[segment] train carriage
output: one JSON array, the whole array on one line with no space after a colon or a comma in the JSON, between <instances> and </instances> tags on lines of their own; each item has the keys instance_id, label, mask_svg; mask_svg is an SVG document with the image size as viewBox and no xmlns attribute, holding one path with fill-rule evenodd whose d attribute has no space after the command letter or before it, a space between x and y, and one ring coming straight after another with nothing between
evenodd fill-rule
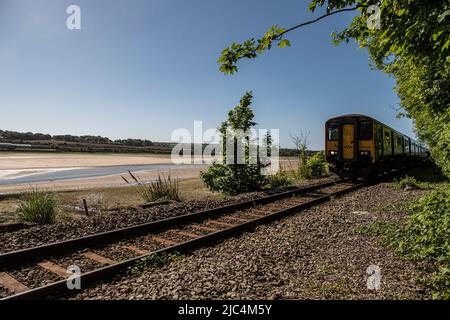
<instances>
[{"instance_id":1,"label":"train carriage","mask_svg":"<svg viewBox=\"0 0 450 320\"><path fill-rule=\"evenodd\" d=\"M336 117L328 120L325 125L326 134L325 145L326 158L331 171L342 177L374 176L382 172L400 168L415 164L424 159L428 156L428 150L412 139L407 136L368 116L354 114Z\"/></svg>"}]
</instances>

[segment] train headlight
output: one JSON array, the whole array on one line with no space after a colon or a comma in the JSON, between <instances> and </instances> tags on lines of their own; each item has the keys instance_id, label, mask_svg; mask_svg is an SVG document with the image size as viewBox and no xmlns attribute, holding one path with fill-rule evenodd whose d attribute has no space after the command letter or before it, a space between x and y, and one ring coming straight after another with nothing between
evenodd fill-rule
<instances>
[{"instance_id":1,"label":"train headlight","mask_svg":"<svg viewBox=\"0 0 450 320\"><path fill-rule=\"evenodd\" d=\"M371 154L371 152L369 151L362 151L361 150L360 155L365 156L370 156Z\"/></svg>"},{"instance_id":2,"label":"train headlight","mask_svg":"<svg viewBox=\"0 0 450 320\"><path fill-rule=\"evenodd\" d=\"M339 153L337 151L331 150L330 153L330 155L335 156Z\"/></svg>"}]
</instances>

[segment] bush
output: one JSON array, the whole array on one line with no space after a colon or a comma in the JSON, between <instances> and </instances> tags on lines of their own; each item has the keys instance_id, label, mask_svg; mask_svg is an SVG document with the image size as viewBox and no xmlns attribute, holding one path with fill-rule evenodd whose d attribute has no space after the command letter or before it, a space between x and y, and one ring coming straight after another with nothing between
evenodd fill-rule
<instances>
[{"instance_id":1,"label":"bush","mask_svg":"<svg viewBox=\"0 0 450 320\"><path fill-rule=\"evenodd\" d=\"M169 200L180 201L181 199L179 191L179 179L172 179L170 173L166 179L163 175L159 175L157 180L148 184L145 184L133 176L132 177L138 182L137 191L139 195L143 200L145 202L151 202L159 200Z\"/></svg>"},{"instance_id":2,"label":"bush","mask_svg":"<svg viewBox=\"0 0 450 320\"><path fill-rule=\"evenodd\" d=\"M431 194L420 199L412 204L408 209L412 214L408 219L404 227L399 230L398 235L399 239L398 244L398 250L403 254L417 258L429 258L440 261L446 261L450 263L450 187L435 189Z\"/></svg>"},{"instance_id":3,"label":"bush","mask_svg":"<svg viewBox=\"0 0 450 320\"><path fill-rule=\"evenodd\" d=\"M24 200L20 202L19 207L19 217L23 220L29 222L41 224L51 224L55 222L57 217L58 211L57 197L54 194L34 189L27 193Z\"/></svg>"},{"instance_id":4,"label":"bush","mask_svg":"<svg viewBox=\"0 0 450 320\"><path fill-rule=\"evenodd\" d=\"M429 284L433 287L434 291L433 297L439 299L450 299L450 196L450 187L442 187L435 190L429 195L422 198L410 205L409 210L412 214L403 226L393 231L387 232L385 235L389 244L396 249L397 253L412 259L426 260L434 262L438 264L438 269Z\"/></svg>"},{"instance_id":5,"label":"bush","mask_svg":"<svg viewBox=\"0 0 450 320\"><path fill-rule=\"evenodd\" d=\"M201 178L211 191L225 193L223 194L233 195L245 192L260 190L267 182L266 178L260 172L260 166L256 165L232 165L217 163L213 163L207 170L200 173Z\"/></svg>"},{"instance_id":6,"label":"bush","mask_svg":"<svg viewBox=\"0 0 450 320\"><path fill-rule=\"evenodd\" d=\"M394 182L394 187L398 189L420 189L421 187L419 184L419 183L415 178L410 176L406 176L406 177L398 181Z\"/></svg>"},{"instance_id":7,"label":"bush","mask_svg":"<svg viewBox=\"0 0 450 320\"><path fill-rule=\"evenodd\" d=\"M306 178L320 178L329 176L327 164L325 154L323 151L315 153L312 157L311 157L307 159L306 165L305 172L304 174Z\"/></svg>"}]
</instances>

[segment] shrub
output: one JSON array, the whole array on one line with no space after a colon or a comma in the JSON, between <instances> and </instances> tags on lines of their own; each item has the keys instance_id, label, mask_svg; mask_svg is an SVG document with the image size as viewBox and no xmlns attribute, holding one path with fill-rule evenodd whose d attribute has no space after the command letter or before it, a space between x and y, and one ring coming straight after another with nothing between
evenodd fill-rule
<instances>
[{"instance_id":1,"label":"shrub","mask_svg":"<svg viewBox=\"0 0 450 320\"><path fill-rule=\"evenodd\" d=\"M450 299L450 195L450 187L443 187L435 190L429 195L422 198L414 202L408 209L412 214L403 226L394 230L390 229L385 234L386 241L400 254L412 259L427 260L437 263L438 269L429 283L434 289L433 297L439 299Z\"/></svg>"},{"instance_id":2,"label":"shrub","mask_svg":"<svg viewBox=\"0 0 450 320\"><path fill-rule=\"evenodd\" d=\"M34 189L25 194L25 199L20 202L19 207L19 217L23 220L29 222L37 223L42 225L45 224L51 224L55 222L57 217L58 212L58 208L57 199L55 195L51 193L39 191L38 189Z\"/></svg>"},{"instance_id":3,"label":"shrub","mask_svg":"<svg viewBox=\"0 0 450 320\"><path fill-rule=\"evenodd\" d=\"M408 209L412 214L408 219L404 227L399 230L397 235L399 238L397 249L403 254L417 258L429 258L437 260L450 262L450 187L435 189L431 194L420 199L413 203Z\"/></svg>"},{"instance_id":4,"label":"shrub","mask_svg":"<svg viewBox=\"0 0 450 320\"><path fill-rule=\"evenodd\" d=\"M151 202L159 200L169 200L180 201L181 199L179 191L179 179L172 179L170 173L166 179L163 175L158 175L157 180L146 184L143 183L138 179L133 176L132 177L138 182L137 191L139 195L143 200L145 202Z\"/></svg>"},{"instance_id":5,"label":"shrub","mask_svg":"<svg viewBox=\"0 0 450 320\"><path fill-rule=\"evenodd\" d=\"M418 184L420 183L413 177L407 175L406 177L398 181L395 181L394 183L394 187L398 189L419 189L422 187Z\"/></svg>"},{"instance_id":6,"label":"shrub","mask_svg":"<svg viewBox=\"0 0 450 320\"><path fill-rule=\"evenodd\" d=\"M231 195L258 190L260 190L267 180L260 172L260 167L257 165L230 165L218 163L213 163L207 170L200 173L201 178L211 191L220 192Z\"/></svg>"},{"instance_id":7,"label":"shrub","mask_svg":"<svg viewBox=\"0 0 450 320\"><path fill-rule=\"evenodd\" d=\"M323 151L315 153L311 158L307 159L305 172L304 174L306 178L320 178L329 176L326 159L325 154Z\"/></svg>"}]
</instances>

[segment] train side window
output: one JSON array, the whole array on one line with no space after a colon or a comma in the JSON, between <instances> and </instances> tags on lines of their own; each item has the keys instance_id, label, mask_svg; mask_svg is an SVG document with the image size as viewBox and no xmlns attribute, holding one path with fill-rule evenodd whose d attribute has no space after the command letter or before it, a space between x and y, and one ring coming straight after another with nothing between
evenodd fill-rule
<instances>
[{"instance_id":1,"label":"train side window","mask_svg":"<svg viewBox=\"0 0 450 320\"><path fill-rule=\"evenodd\" d=\"M328 140L331 141L337 141L339 136L339 130L337 125L332 125L328 127Z\"/></svg>"},{"instance_id":2,"label":"train side window","mask_svg":"<svg viewBox=\"0 0 450 320\"><path fill-rule=\"evenodd\" d=\"M385 144L386 146L390 146L390 140L391 136L389 131L385 131L384 133L385 139Z\"/></svg>"},{"instance_id":3,"label":"train side window","mask_svg":"<svg viewBox=\"0 0 450 320\"><path fill-rule=\"evenodd\" d=\"M359 139L362 140L371 140L373 135L372 132L372 123L369 121L360 121L359 126Z\"/></svg>"},{"instance_id":4,"label":"train side window","mask_svg":"<svg viewBox=\"0 0 450 320\"><path fill-rule=\"evenodd\" d=\"M376 138L377 136L377 141L381 146L382 140L382 136L383 136L382 132L382 128L380 126L377 131Z\"/></svg>"}]
</instances>

